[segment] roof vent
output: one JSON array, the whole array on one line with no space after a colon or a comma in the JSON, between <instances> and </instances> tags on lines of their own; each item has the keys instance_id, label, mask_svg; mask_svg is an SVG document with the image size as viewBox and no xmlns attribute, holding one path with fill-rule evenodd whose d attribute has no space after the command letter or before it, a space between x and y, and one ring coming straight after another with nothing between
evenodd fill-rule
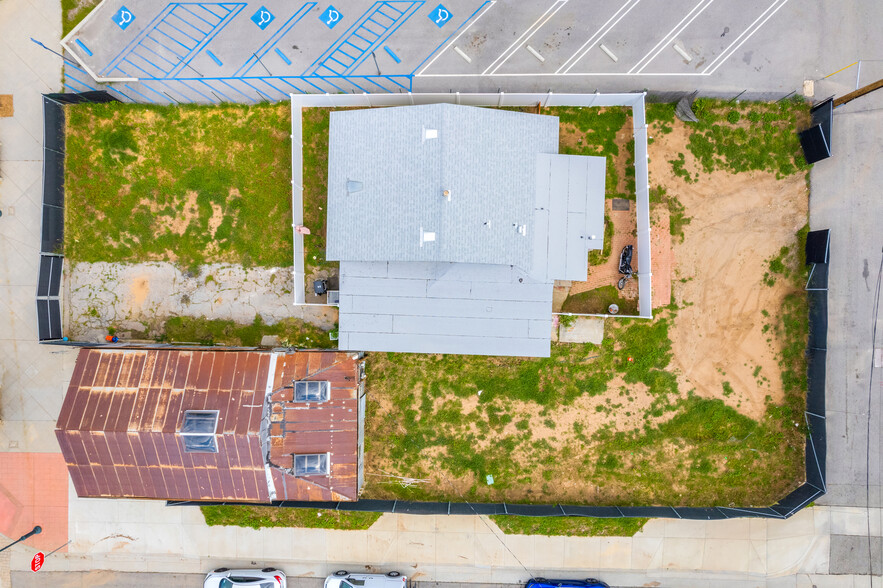
<instances>
[{"instance_id":1,"label":"roof vent","mask_svg":"<svg viewBox=\"0 0 883 588\"><path fill-rule=\"evenodd\" d=\"M351 180L347 180L346 187L348 193L352 194L363 190L363 183L359 181Z\"/></svg>"},{"instance_id":2,"label":"roof vent","mask_svg":"<svg viewBox=\"0 0 883 588\"><path fill-rule=\"evenodd\" d=\"M420 227L420 247L423 247L424 243L430 242L434 242L436 239L436 232L430 232L424 231L423 227Z\"/></svg>"},{"instance_id":3,"label":"roof vent","mask_svg":"<svg viewBox=\"0 0 883 588\"><path fill-rule=\"evenodd\" d=\"M527 225L523 224L517 226L517 231L520 235L525 236L526 236L526 226Z\"/></svg>"},{"instance_id":4,"label":"roof vent","mask_svg":"<svg viewBox=\"0 0 883 588\"><path fill-rule=\"evenodd\" d=\"M422 141L425 142L426 140L437 139L438 137L438 129L428 129L423 126Z\"/></svg>"},{"instance_id":5,"label":"roof vent","mask_svg":"<svg viewBox=\"0 0 883 588\"><path fill-rule=\"evenodd\" d=\"M451 201L451 191L448 189L444 189L442 193L443 197L449 202Z\"/></svg>"}]
</instances>

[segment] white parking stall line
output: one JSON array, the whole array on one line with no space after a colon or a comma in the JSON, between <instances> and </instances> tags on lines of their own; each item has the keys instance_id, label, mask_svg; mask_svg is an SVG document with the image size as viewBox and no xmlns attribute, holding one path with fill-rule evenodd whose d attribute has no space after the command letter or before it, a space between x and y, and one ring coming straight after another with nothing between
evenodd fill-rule
<instances>
[{"instance_id":1,"label":"white parking stall line","mask_svg":"<svg viewBox=\"0 0 883 588\"><path fill-rule=\"evenodd\" d=\"M555 73L560 74L566 73L609 31L641 1L639 0L627 0L627 2L584 43Z\"/></svg>"},{"instance_id":2,"label":"white parking stall line","mask_svg":"<svg viewBox=\"0 0 883 588\"><path fill-rule=\"evenodd\" d=\"M763 13L747 28L716 58L701 72L704 75L712 75L720 65L745 43L748 39L762 27L762 25L787 3L788 0L775 0L765 12Z\"/></svg>"},{"instance_id":3,"label":"white parking stall line","mask_svg":"<svg viewBox=\"0 0 883 588\"><path fill-rule=\"evenodd\" d=\"M493 74L515 53L521 45L527 41L550 19L566 4L568 0L556 0L554 4L539 18L514 42L495 60L484 70L483 75Z\"/></svg>"},{"instance_id":4,"label":"white parking stall line","mask_svg":"<svg viewBox=\"0 0 883 588\"><path fill-rule=\"evenodd\" d=\"M458 34L440 51L414 76L421 76L426 69L430 67L443 53L453 46L455 42L481 18L491 8L496 4L496 0L491 0L489 4Z\"/></svg>"},{"instance_id":5,"label":"white parking stall line","mask_svg":"<svg viewBox=\"0 0 883 588\"><path fill-rule=\"evenodd\" d=\"M630 69L628 73L636 73L642 70L678 35L715 0L700 0L700 2L688 13L646 54Z\"/></svg>"}]
</instances>

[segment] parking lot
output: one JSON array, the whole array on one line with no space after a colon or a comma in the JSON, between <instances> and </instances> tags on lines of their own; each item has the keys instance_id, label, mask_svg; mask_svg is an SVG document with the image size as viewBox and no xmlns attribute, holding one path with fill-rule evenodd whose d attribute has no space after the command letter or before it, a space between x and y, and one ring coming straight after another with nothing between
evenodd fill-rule
<instances>
[{"instance_id":1,"label":"parking lot","mask_svg":"<svg viewBox=\"0 0 883 588\"><path fill-rule=\"evenodd\" d=\"M610 76L711 76L737 54L745 66L762 57L752 51L752 38L789 0L545 0L533 3L510 0L379 1L355 0L333 4L274 0L251 2L156 3L145 0L107 0L65 39L65 47L83 66L81 70L71 67L67 86L77 92L97 87L93 78L108 82L124 98L141 102L247 102L284 99L288 93L341 92L400 92L413 90L416 82L440 82L447 78L555 78L560 80Z\"/></svg>"}]
</instances>

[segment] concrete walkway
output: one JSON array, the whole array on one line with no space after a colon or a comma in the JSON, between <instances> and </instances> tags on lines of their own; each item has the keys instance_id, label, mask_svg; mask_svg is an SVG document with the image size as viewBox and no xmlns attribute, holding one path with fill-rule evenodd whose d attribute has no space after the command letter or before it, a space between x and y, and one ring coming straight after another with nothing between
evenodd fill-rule
<instances>
[{"instance_id":1,"label":"concrete walkway","mask_svg":"<svg viewBox=\"0 0 883 588\"><path fill-rule=\"evenodd\" d=\"M177 573L201 573L220 566L278 566L291 575L319 577L339 569L364 570L366 565L382 570L396 569L416 579L439 581L521 583L531 576L600 577L617 586L663 585L678 586L853 586L851 578L838 577L829 581L814 577L828 574L831 535L861 537L866 531L865 509L822 507L806 509L788 520L742 519L716 522L654 519L632 538L577 538L505 535L487 517L451 516L384 515L367 531L274 528L258 530L234 527L207 527L198 507L168 507L158 501L80 499L70 492L70 520L72 543L67 554L57 554L46 561L45 571L104 569ZM27 569L33 550L14 549L12 569ZM879 535L881 511L873 508L872 530Z\"/></svg>"},{"instance_id":2,"label":"concrete walkway","mask_svg":"<svg viewBox=\"0 0 883 588\"><path fill-rule=\"evenodd\" d=\"M337 307L293 305L292 268L247 268L238 265L214 264L200 266L198 274L183 273L175 264L160 262L131 264L99 262L70 264L65 268L64 291L65 335L76 341L103 341L110 325L121 331L151 331L151 335L159 334L166 319L173 316L207 317L250 325L258 313L268 325L286 318L302 319L325 330L332 329L337 320Z\"/></svg>"}]
</instances>

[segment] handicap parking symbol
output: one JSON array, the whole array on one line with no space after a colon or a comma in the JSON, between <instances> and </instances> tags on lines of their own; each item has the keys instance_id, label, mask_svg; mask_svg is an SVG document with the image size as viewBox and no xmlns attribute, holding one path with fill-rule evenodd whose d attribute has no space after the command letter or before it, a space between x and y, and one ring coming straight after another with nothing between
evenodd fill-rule
<instances>
[{"instance_id":1,"label":"handicap parking symbol","mask_svg":"<svg viewBox=\"0 0 883 588\"><path fill-rule=\"evenodd\" d=\"M135 18L132 12L128 10L124 5L111 17L112 21L116 24L124 31L132 22Z\"/></svg>"},{"instance_id":2,"label":"handicap parking symbol","mask_svg":"<svg viewBox=\"0 0 883 588\"><path fill-rule=\"evenodd\" d=\"M318 17L329 29L333 29L336 24L342 19L342 15L336 8L331 5Z\"/></svg>"},{"instance_id":3,"label":"handicap parking symbol","mask_svg":"<svg viewBox=\"0 0 883 588\"><path fill-rule=\"evenodd\" d=\"M429 14L429 18L440 28L446 24L452 17L452 15L443 5L439 4L438 7Z\"/></svg>"},{"instance_id":4,"label":"handicap parking symbol","mask_svg":"<svg viewBox=\"0 0 883 588\"><path fill-rule=\"evenodd\" d=\"M265 30L269 25L275 18L273 14L262 5L261 8L250 18L261 30Z\"/></svg>"}]
</instances>

